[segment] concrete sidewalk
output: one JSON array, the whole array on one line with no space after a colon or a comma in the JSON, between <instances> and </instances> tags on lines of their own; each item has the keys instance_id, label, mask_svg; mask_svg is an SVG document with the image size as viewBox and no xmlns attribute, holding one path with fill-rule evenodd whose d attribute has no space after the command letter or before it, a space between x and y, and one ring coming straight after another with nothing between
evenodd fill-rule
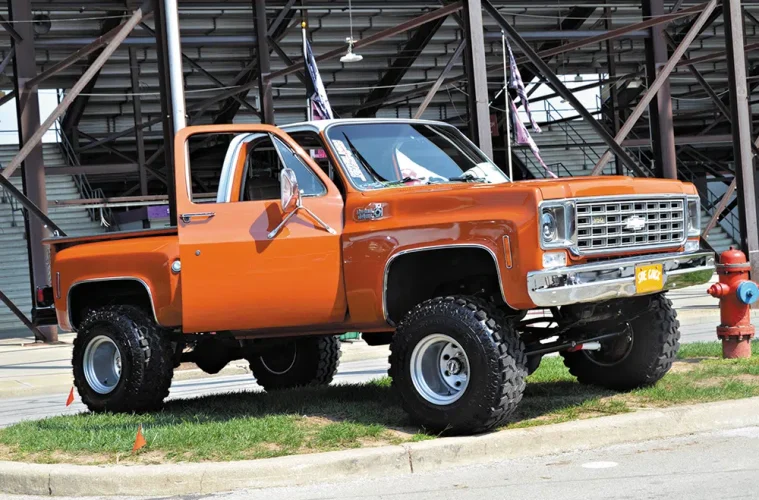
<instances>
[{"instance_id":1,"label":"concrete sidewalk","mask_svg":"<svg viewBox=\"0 0 759 500\"><path fill-rule=\"evenodd\" d=\"M72 386L71 357L75 333L64 333L59 335L60 343L55 345L35 344L31 337L0 338L0 398L66 392ZM716 340L716 328L720 321L717 300L706 294L707 284L674 291L668 294L673 301L681 323L682 343ZM371 347L360 341L343 343L343 362L382 358L387 359L388 347ZM209 376L189 363L176 370L175 380L182 380L249 373L248 363L243 359L231 363L218 374ZM759 314L754 314L754 325L759 324Z\"/></svg>"}]
</instances>

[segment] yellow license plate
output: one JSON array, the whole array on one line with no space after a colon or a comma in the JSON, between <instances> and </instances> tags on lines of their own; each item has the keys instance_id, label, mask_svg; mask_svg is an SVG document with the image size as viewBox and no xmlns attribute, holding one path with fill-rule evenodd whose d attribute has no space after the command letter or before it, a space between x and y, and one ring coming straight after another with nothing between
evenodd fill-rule
<instances>
[{"instance_id":1,"label":"yellow license plate","mask_svg":"<svg viewBox=\"0 0 759 500\"><path fill-rule=\"evenodd\" d=\"M663 273L662 264L654 264L648 265L636 266L635 272L636 282L636 293L645 293L663 290Z\"/></svg>"}]
</instances>

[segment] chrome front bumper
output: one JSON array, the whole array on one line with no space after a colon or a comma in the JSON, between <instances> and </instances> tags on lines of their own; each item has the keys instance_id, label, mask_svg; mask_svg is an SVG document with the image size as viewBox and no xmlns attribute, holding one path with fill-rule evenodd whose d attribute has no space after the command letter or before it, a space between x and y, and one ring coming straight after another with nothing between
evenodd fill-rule
<instances>
[{"instance_id":1,"label":"chrome front bumper","mask_svg":"<svg viewBox=\"0 0 759 500\"><path fill-rule=\"evenodd\" d=\"M636 265L662 264L663 272L663 291L706 283L713 275L715 268L714 254L710 252L700 252L658 254L604 261L574 266L535 271L528 273L528 292L533 302L539 307L548 307L642 295L636 291L635 278Z\"/></svg>"}]
</instances>

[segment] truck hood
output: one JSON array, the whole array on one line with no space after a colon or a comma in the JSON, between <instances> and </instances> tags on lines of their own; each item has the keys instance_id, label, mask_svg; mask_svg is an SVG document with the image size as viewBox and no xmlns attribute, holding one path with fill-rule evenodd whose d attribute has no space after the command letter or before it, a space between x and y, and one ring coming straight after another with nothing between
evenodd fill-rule
<instances>
[{"instance_id":1,"label":"truck hood","mask_svg":"<svg viewBox=\"0 0 759 500\"><path fill-rule=\"evenodd\" d=\"M543 200L582 197L606 196L611 195L617 196L648 194L677 194L696 195L696 190L692 184L670 179L636 178L624 176L596 176L592 177L584 177L520 181L515 184L531 185L539 189Z\"/></svg>"}]
</instances>

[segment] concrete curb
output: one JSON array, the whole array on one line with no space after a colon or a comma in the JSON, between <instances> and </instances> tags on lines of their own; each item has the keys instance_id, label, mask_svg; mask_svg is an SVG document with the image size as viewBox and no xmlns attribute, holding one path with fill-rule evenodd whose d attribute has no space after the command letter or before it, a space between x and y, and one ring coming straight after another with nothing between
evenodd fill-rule
<instances>
[{"instance_id":1,"label":"concrete curb","mask_svg":"<svg viewBox=\"0 0 759 500\"><path fill-rule=\"evenodd\" d=\"M261 488L393 475L404 475L478 463L591 449L615 444L659 439L709 431L759 425L759 397L740 400L676 407L659 410L643 410L633 413L531 428L510 430L473 437L445 438L400 446L392 446L240 462L157 465L127 465L91 466L30 464L0 461L0 493L14 494L68 496L117 495L172 495L203 494L245 488Z\"/></svg>"}]
</instances>

